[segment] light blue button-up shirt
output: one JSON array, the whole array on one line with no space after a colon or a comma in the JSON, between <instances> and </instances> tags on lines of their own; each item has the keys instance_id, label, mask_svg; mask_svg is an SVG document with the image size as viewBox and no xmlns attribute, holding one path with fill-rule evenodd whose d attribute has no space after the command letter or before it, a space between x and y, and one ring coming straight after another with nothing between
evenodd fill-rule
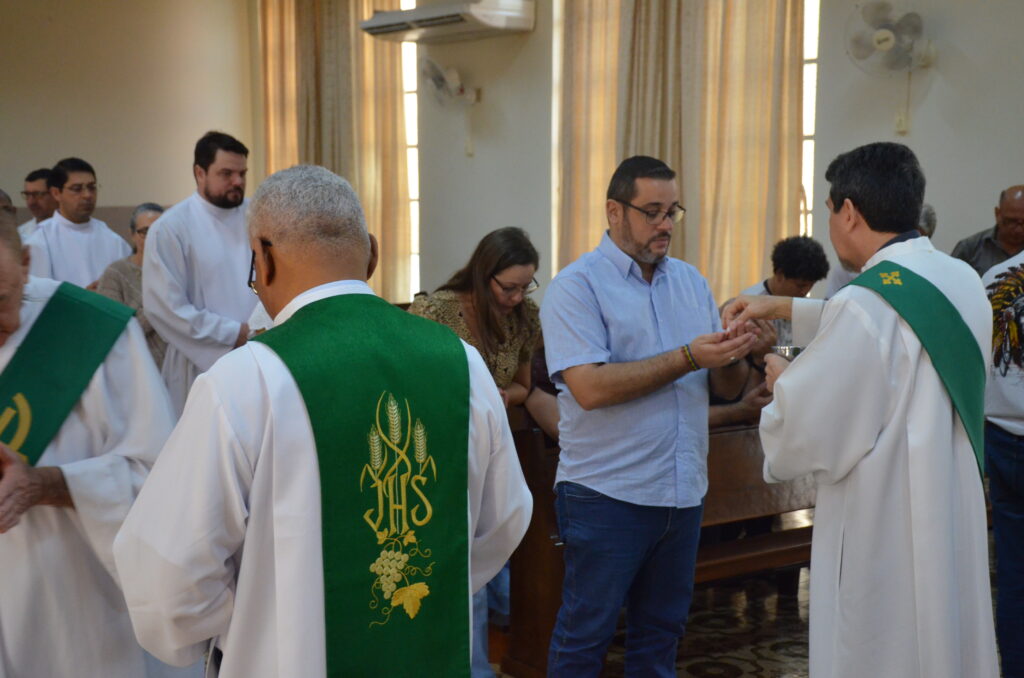
<instances>
[{"instance_id":1,"label":"light blue button-up shirt","mask_svg":"<svg viewBox=\"0 0 1024 678\"><path fill-rule=\"evenodd\" d=\"M707 488L708 412L708 371L691 372L647 395L628 402L587 411L580 407L561 377L561 371L582 364L637 361L680 347L698 336L721 330L717 308L706 280L692 265L668 257L658 264L650 284L644 281L640 267L605 234L599 246L560 272L547 289L540 313L548 368L559 392L561 454L555 482L572 481L622 501L649 506L689 507L700 504Z\"/></svg>"}]
</instances>

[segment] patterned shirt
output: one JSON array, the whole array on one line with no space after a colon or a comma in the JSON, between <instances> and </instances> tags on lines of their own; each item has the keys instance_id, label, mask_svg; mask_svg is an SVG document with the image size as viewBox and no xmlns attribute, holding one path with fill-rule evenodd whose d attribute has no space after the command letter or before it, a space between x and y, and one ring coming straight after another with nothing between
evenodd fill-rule
<instances>
[{"instance_id":1,"label":"patterned shirt","mask_svg":"<svg viewBox=\"0 0 1024 678\"><path fill-rule=\"evenodd\" d=\"M439 290L432 294L417 296L409 308L409 312L433 320L449 327L462 339L474 347L480 352L498 387L504 389L512 383L520 366L531 361L540 332L539 309L531 298L524 298L525 323L520 321L513 312L504 317L504 341L498 344L495 352L488 356L472 333L463 314L462 305L457 292L450 290Z\"/></svg>"},{"instance_id":2,"label":"patterned shirt","mask_svg":"<svg viewBox=\"0 0 1024 678\"><path fill-rule=\"evenodd\" d=\"M98 280L97 292L136 310L136 317L143 330L149 348L158 368L162 366L167 344L157 333L148 320L142 307L142 269L128 257L111 263Z\"/></svg>"}]
</instances>

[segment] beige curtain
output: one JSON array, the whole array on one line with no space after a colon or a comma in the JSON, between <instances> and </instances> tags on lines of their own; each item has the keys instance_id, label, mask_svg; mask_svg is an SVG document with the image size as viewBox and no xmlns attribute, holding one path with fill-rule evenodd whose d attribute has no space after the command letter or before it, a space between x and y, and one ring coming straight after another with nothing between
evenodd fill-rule
<instances>
[{"instance_id":1,"label":"beige curtain","mask_svg":"<svg viewBox=\"0 0 1024 678\"><path fill-rule=\"evenodd\" d=\"M566 0L560 159L559 265L566 265L595 244L604 226L604 193L613 168L626 156L644 154L662 158L679 173L681 202L687 209L686 225L675 230L671 254L697 264L708 279L718 300L725 300L764 275L770 247L777 239L799 232L803 1L797 0L635 0L588 2Z\"/></svg>"},{"instance_id":2,"label":"beige curtain","mask_svg":"<svg viewBox=\"0 0 1024 678\"><path fill-rule=\"evenodd\" d=\"M698 264L709 280L717 300L724 301L767 275L770 249L778 239L799 233L801 190L803 0L720 0L704 4L704 58L701 127L700 252Z\"/></svg>"},{"instance_id":3,"label":"beige curtain","mask_svg":"<svg viewBox=\"0 0 1024 678\"><path fill-rule=\"evenodd\" d=\"M617 164L615 138L620 76L620 40L622 0L565 0L563 14L563 59L561 95L559 105L561 112L558 157L559 202L556 257L559 270L596 246L607 226L604 203L608 182Z\"/></svg>"},{"instance_id":4,"label":"beige curtain","mask_svg":"<svg viewBox=\"0 0 1024 678\"><path fill-rule=\"evenodd\" d=\"M323 165L347 178L360 196L370 232L377 236L382 251L378 270L369 283L383 298L393 302L409 301L411 241L400 44L371 38L359 30L359 23L375 10L399 9L399 0L260 0L260 32L263 73L267 174L300 162Z\"/></svg>"}]
</instances>

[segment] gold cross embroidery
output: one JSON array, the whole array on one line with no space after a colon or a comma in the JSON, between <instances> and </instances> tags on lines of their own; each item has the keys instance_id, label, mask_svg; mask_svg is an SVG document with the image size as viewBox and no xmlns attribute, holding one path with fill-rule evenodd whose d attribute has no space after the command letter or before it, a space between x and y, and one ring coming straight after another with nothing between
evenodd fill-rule
<instances>
[{"instance_id":1,"label":"gold cross embroidery","mask_svg":"<svg viewBox=\"0 0 1024 678\"><path fill-rule=\"evenodd\" d=\"M902 284L899 271L895 271L890 273L882 272L879 274L882 280L883 285L897 285L901 286Z\"/></svg>"}]
</instances>

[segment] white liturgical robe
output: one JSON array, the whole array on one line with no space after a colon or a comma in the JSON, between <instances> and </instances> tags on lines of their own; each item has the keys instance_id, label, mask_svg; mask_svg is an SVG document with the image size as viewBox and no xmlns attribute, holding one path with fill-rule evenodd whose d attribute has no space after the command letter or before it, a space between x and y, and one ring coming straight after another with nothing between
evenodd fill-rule
<instances>
[{"instance_id":1,"label":"white liturgical robe","mask_svg":"<svg viewBox=\"0 0 1024 678\"><path fill-rule=\"evenodd\" d=\"M143 306L152 325L168 344L161 371L176 411L180 415L193 380L234 347L242 324L249 318L257 299L247 285L251 254L245 218L246 202L235 208L217 208L196 193L165 212L150 228L144 253L143 274Z\"/></svg>"},{"instance_id":2,"label":"white liturgical robe","mask_svg":"<svg viewBox=\"0 0 1024 678\"><path fill-rule=\"evenodd\" d=\"M124 239L115 233L103 221L92 219L82 224L71 222L57 210L51 218L40 223L25 243L30 249L31 255L30 272L34 276L68 282L83 287L90 285L98 279L110 264L131 254L133 250Z\"/></svg>"},{"instance_id":3,"label":"white liturgical robe","mask_svg":"<svg viewBox=\"0 0 1024 678\"><path fill-rule=\"evenodd\" d=\"M19 523L0 537L0 678L32 678L74 676L101 676L105 678L139 678L146 675L143 650L135 639L122 593L118 586L112 555L112 541L160 448L173 428L172 408L140 328L134 319L118 339L39 461L40 466L60 466L75 508L35 506L23 514ZM59 283L32 277L24 289L20 328L0 348L0 369L5 368Z\"/></svg>"},{"instance_id":4,"label":"white liturgical robe","mask_svg":"<svg viewBox=\"0 0 1024 678\"><path fill-rule=\"evenodd\" d=\"M807 346L775 383L773 402L761 412L766 481L787 480L813 473L818 487L811 564L810 623L810 674L812 678L916 677L927 678L994 678L998 676L990 589L985 498L973 449L946 390L915 332L878 294L865 288L848 285L827 302L797 299L793 303L794 342ZM975 338L987 366L991 359L991 310L977 274L969 266L936 250L924 237L882 247L867 263L864 270L889 259L931 281L954 305Z\"/></svg>"},{"instance_id":5,"label":"white liturgical robe","mask_svg":"<svg viewBox=\"0 0 1024 678\"><path fill-rule=\"evenodd\" d=\"M254 678L288 676L322 678L326 674L320 486L316 446L303 399L290 372L271 349L253 342L230 353L196 380L183 415L116 540L114 550L133 623L141 644L167 662L183 664L200 658L211 637L223 652L220 678ZM519 466L504 407L494 381L476 350L464 344L469 365L470 403L468 478L468 528L472 537L469 589L480 590L501 568L526 532L533 501ZM319 299L343 293L373 293L364 282L341 281L310 289L291 301L275 318L276 325L286 321L300 308Z\"/></svg>"},{"instance_id":6,"label":"white liturgical robe","mask_svg":"<svg viewBox=\"0 0 1024 678\"><path fill-rule=\"evenodd\" d=\"M27 240L37 229L39 221L34 217L18 226L18 232L24 244Z\"/></svg>"}]
</instances>

